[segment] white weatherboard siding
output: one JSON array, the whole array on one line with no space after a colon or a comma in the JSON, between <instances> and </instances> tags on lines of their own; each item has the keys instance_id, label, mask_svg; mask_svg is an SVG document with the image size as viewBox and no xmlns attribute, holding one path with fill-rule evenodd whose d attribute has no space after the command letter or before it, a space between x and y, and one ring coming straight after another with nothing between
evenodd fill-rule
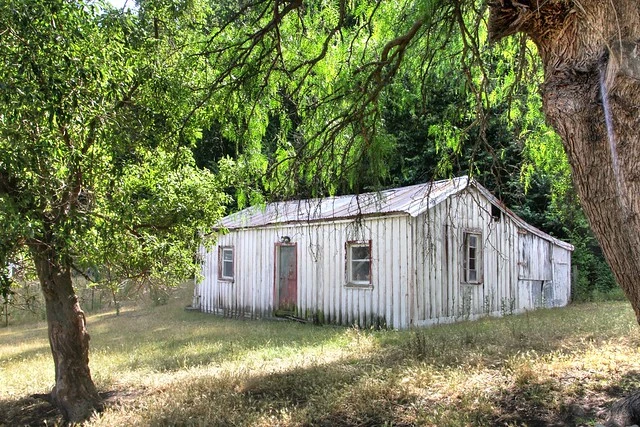
<instances>
[{"instance_id":1,"label":"white weatherboard siding","mask_svg":"<svg viewBox=\"0 0 640 427\"><path fill-rule=\"evenodd\" d=\"M413 278L410 274L410 226L403 216L390 217L366 219L358 224L351 221L339 221L308 225L295 225L279 227L253 228L237 231L218 237L217 246L233 246L235 255L235 277L233 281L222 281L218 279L218 250L200 254L204 257L204 279L199 286L201 310L230 316L243 315L254 317L268 316L273 311L275 282L275 245L286 235L296 244L298 288L297 317L318 317L326 323L373 325L381 324L398 328L409 327L408 310L408 294ZM346 241L371 241L372 255L372 286L348 286L346 282Z\"/></svg>"},{"instance_id":2,"label":"white weatherboard siding","mask_svg":"<svg viewBox=\"0 0 640 427\"><path fill-rule=\"evenodd\" d=\"M450 322L488 315L497 316L545 306L550 307L567 305L570 298L571 245L559 241L527 224L501 205L485 188L465 178L386 191L377 196L371 194L275 204L259 211L254 208L226 217L222 224L229 229L227 234L216 234L217 243L209 252L202 250L204 280L196 287L194 304L203 311L231 316L270 317L277 314L277 246L288 239L295 248L297 287L294 316L324 323L399 328ZM349 285L347 278L347 242L370 242L371 252L371 284L366 286ZM480 235L480 280L476 283L464 283L464 232ZM234 252L234 280L219 280L218 247L232 247Z\"/></svg>"},{"instance_id":3,"label":"white weatherboard siding","mask_svg":"<svg viewBox=\"0 0 640 427\"><path fill-rule=\"evenodd\" d=\"M418 287L418 293L415 322L416 325L450 322L460 319L473 318L483 315L498 315L516 304L517 277L516 265L513 261L516 257L517 227L508 215L502 215L497 222L491 216L491 203L476 191L471 190L453 196L445 202L440 204L416 220L419 229L417 270L418 280L423 285ZM480 232L482 239L482 280L477 284L464 284L462 278L463 235L465 231Z\"/></svg>"}]
</instances>

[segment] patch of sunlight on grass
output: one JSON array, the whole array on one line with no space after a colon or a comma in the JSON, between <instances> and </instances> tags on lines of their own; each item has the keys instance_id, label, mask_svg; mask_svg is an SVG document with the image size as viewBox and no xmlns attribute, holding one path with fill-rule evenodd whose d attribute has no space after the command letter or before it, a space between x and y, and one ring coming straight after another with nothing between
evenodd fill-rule
<instances>
[{"instance_id":1,"label":"patch of sunlight on grass","mask_svg":"<svg viewBox=\"0 0 640 427\"><path fill-rule=\"evenodd\" d=\"M612 302L580 305L502 318L405 331L376 331L275 321L231 320L184 310L177 304L161 307L129 307L118 316L111 312L88 315L89 330L92 335L90 361L92 374L100 390L117 392L118 401L86 425L91 426L132 425L247 425L259 426L342 425L390 425L487 426L498 425L595 424L599 410L636 385L640 377L640 339L635 318L627 303ZM51 357L47 346L46 329L34 332L23 328L0 332L0 374L3 380L0 399L16 399L26 394L47 392L53 378ZM34 373L42 370L48 372L41 378ZM0 424L12 424L0 415Z\"/></svg>"},{"instance_id":2,"label":"patch of sunlight on grass","mask_svg":"<svg viewBox=\"0 0 640 427\"><path fill-rule=\"evenodd\" d=\"M47 351L24 358L1 359L0 368L0 377L2 380L2 387L0 387L0 399L14 398L37 393L42 393L50 390L54 382L54 373L53 362L51 358L51 352Z\"/></svg>"},{"instance_id":3,"label":"patch of sunlight on grass","mask_svg":"<svg viewBox=\"0 0 640 427\"><path fill-rule=\"evenodd\" d=\"M31 356L49 352L49 344L45 337L44 339L35 339L31 341L21 341L15 345L0 348L0 359L3 363L10 362L14 359L19 359L23 360L27 359Z\"/></svg>"},{"instance_id":4,"label":"patch of sunlight on grass","mask_svg":"<svg viewBox=\"0 0 640 427\"><path fill-rule=\"evenodd\" d=\"M46 326L41 323L37 323L30 325L11 326L0 331L0 377L2 384L0 388L0 399L4 399L36 393L40 393L50 388L53 384L53 363L48 343Z\"/></svg>"}]
</instances>

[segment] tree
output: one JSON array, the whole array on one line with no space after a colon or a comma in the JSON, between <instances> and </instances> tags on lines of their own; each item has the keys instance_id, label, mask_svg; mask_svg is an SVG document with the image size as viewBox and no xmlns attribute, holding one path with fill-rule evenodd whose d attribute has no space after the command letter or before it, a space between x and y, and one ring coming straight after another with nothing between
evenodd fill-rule
<instances>
[{"instance_id":1,"label":"tree","mask_svg":"<svg viewBox=\"0 0 640 427\"><path fill-rule=\"evenodd\" d=\"M546 118L558 133L568 156L580 201L617 280L626 293L640 322L640 282L634 277L640 266L640 181L637 170L640 154L636 146L640 65L637 59L640 6L636 1L552 0L542 2L527 0L498 0L489 4L475 0L398 2L331 0L319 2L255 0L236 10L227 3L212 25L208 46L200 54L219 64L218 77L210 93L228 89L232 100L247 106L242 114L257 112L236 128L255 145L243 154L261 153L260 144L272 112L282 107L284 98L295 107L296 115L280 114L280 133L272 159L263 159L260 167L267 172L266 190L288 193L301 184L322 193L340 191L336 183L354 183L362 166L385 168L384 157L393 138L381 126L385 102L400 102L414 94L406 88L415 86L422 96L430 75L443 72L441 60L458 60L465 87L459 92L476 107L468 129L476 125L478 145L492 147L487 135L488 113L493 100L502 100L529 74L536 84L538 74L527 67L537 62L530 52L539 54L544 70L543 101ZM483 45L488 35L495 41L521 31L536 44L532 49L524 37L517 38L521 54L513 58L517 65L514 72L501 74L510 78L497 82L495 64L485 61L487 55ZM445 137L435 145L456 150L469 133L443 123L436 130ZM489 34L484 22L489 8ZM406 85L406 78L419 84Z\"/></svg>"},{"instance_id":2,"label":"tree","mask_svg":"<svg viewBox=\"0 0 640 427\"><path fill-rule=\"evenodd\" d=\"M431 0L404 3L367 1L357 2L342 0L322 2L324 9L334 11L332 15L320 12L300 1L261 0L250 4L259 12L242 21L250 30L228 48L239 47L246 57L255 55L263 66L261 75L268 81L282 74L294 83L290 90L304 124L299 127L302 144L286 146L270 170L287 170L276 174L303 180L323 182L347 169L353 170L373 152L382 152L386 137L380 126L380 107L385 95L400 84L406 67L413 69L416 76L425 77L437 67L437 53L457 46L461 69L477 106L475 122L479 125L479 142L491 146L485 134L489 101L492 97L491 66L483 62L482 43L486 40L485 13L489 7L489 36L494 41L521 32L533 40L544 69L542 92L545 116L560 137L567 153L579 199L617 281L624 291L640 321L640 282L636 277L640 267L640 181L637 166L640 162L639 133L640 62L638 58L640 23L640 4L634 0L604 2L595 0L496 0L488 4L472 0L441 1ZM293 25L303 30L314 14L323 14L323 23L330 30L316 39L323 48L317 56L305 57L306 49L282 43ZM329 73L332 83L326 96L313 91L314 86L309 84L310 70ZM302 166L316 160L316 175L296 163L300 158ZM346 55L328 53L327 46L337 46L336 51L346 45ZM460 140L455 129L444 127L450 141ZM322 161L326 152L330 159L342 152L341 161ZM313 96L301 96L309 86ZM521 66L517 80L525 78ZM317 67L321 61L334 67ZM527 58L521 65L536 61L532 58ZM290 46L298 59L291 58ZM528 43L522 38L523 51ZM261 69L254 64L248 70ZM329 184L329 192L338 190ZM224 47L216 53L230 51Z\"/></svg>"},{"instance_id":3,"label":"tree","mask_svg":"<svg viewBox=\"0 0 640 427\"><path fill-rule=\"evenodd\" d=\"M0 269L0 295L2 299L3 308L5 321L5 326L8 326L8 307L11 301L12 295L15 293L11 290L12 280L8 267Z\"/></svg>"},{"instance_id":4,"label":"tree","mask_svg":"<svg viewBox=\"0 0 640 427\"><path fill-rule=\"evenodd\" d=\"M542 87L545 114L562 139L570 161L573 179L590 225L599 241L616 279L630 301L640 323L640 283L636 273L640 267L640 179L638 172L640 153L637 142L640 138L640 108L636 100L640 97L640 62L637 55L640 36L640 3L630 0L604 2L592 0L558 0L541 3L537 2L501 0L491 6L490 29L492 39L497 40L517 32L524 32L536 43L544 65L545 81ZM638 418L619 420L620 424L636 424Z\"/></svg>"},{"instance_id":5,"label":"tree","mask_svg":"<svg viewBox=\"0 0 640 427\"><path fill-rule=\"evenodd\" d=\"M635 143L640 136L636 123L640 112L635 100L640 94L640 63L635 55L636 44L639 37L640 5L634 1L603 2L588 0L570 1L551 1L543 3L501 1L492 6L490 19L491 37L496 40L519 31L525 32L536 43L544 65L546 82L542 87L545 115L562 138L572 169L573 179L591 226L600 242L617 280L629 299L640 322L640 284L634 272L640 267L640 181L637 170L640 159L640 151Z\"/></svg>"},{"instance_id":6,"label":"tree","mask_svg":"<svg viewBox=\"0 0 640 427\"><path fill-rule=\"evenodd\" d=\"M49 397L69 421L83 421L101 406L101 399L89 373L89 336L84 315L72 286L71 273L88 265L117 266L119 277L148 278L174 283L192 275L198 268L193 256L202 240L197 232L211 226L221 215L224 198L217 180L210 173L196 167L188 147L197 138L201 114L191 114L191 85L198 85L198 73L185 73L191 67L185 51L174 48L186 40L173 38L174 44L164 42L158 28L147 20L78 1L33 0L21 2L3 2L0 6L0 32L4 44L0 57L1 92L0 97L0 225L3 231L0 260L5 265L11 254L26 246L34 263L45 299L49 339L55 367L55 385Z\"/></svg>"}]
</instances>

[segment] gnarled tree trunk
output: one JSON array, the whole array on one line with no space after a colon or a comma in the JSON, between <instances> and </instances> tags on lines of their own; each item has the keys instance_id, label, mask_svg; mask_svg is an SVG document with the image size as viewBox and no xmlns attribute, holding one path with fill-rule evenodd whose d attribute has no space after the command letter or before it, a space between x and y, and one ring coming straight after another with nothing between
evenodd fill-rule
<instances>
[{"instance_id":1,"label":"gnarled tree trunk","mask_svg":"<svg viewBox=\"0 0 640 427\"><path fill-rule=\"evenodd\" d=\"M545 2L532 0L498 0L491 5L490 34L494 40L521 31L526 33L536 44L544 64L545 81L542 87L545 115L562 138L572 169L574 182L584 210L617 281L630 301L640 323L640 159L640 34L640 3L636 0L550 0Z\"/></svg>"},{"instance_id":2,"label":"gnarled tree trunk","mask_svg":"<svg viewBox=\"0 0 640 427\"><path fill-rule=\"evenodd\" d=\"M85 317L72 286L71 276L69 267L62 265L55 255L55 251L42 244L32 248L37 272L45 298L49 339L55 367L55 385L51 392L51 402L60 409L67 420L73 422L80 422L90 417L92 413L101 407L101 399L91 378L89 367L89 335L86 330Z\"/></svg>"}]
</instances>

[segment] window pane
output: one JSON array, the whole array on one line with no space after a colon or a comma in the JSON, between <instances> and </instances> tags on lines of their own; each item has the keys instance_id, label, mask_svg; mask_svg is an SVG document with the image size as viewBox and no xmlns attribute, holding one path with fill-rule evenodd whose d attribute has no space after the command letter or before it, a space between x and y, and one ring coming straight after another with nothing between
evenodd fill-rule
<instances>
[{"instance_id":1,"label":"window pane","mask_svg":"<svg viewBox=\"0 0 640 427\"><path fill-rule=\"evenodd\" d=\"M233 251L230 249L223 249L223 261L233 261Z\"/></svg>"},{"instance_id":2,"label":"window pane","mask_svg":"<svg viewBox=\"0 0 640 427\"><path fill-rule=\"evenodd\" d=\"M233 277L233 262L224 261L223 264L223 273L222 273L224 277Z\"/></svg>"},{"instance_id":3,"label":"window pane","mask_svg":"<svg viewBox=\"0 0 640 427\"><path fill-rule=\"evenodd\" d=\"M370 270L370 261L352 261L352 276L351 281L370 281L370 276L369 278Z\"/></svg>"},{"instance_id":4,"label":"window pane","mask_svg":"<svg viewBox=\"0 0 640 427\"><path fill-rule=\"evenodd\" d=\"M348 266L349 274L348 280L351 282L370 283L370 272L371 262L370 249L369 245L361 244L350 244L349 249L349 262Z\"/></svg>"},{"instance_id":5,"label":"window pane","mask_svg":"<svg viewBox=\"0 0 640 427\"><path fill-rule=\"evenodd\" d=\"M353 246L351 247L352 253L351 251L352 260L367 260L370 258L369 253L369 247L367 246Z\"/></svg>"},{"instance_id":6,"label":"window pane","mask_svg":"<svg viewBox=\"0 0 640 427\"><path fill-rule=\"evenodd\" d=\"M463 280L468 283L479 283L481 275L481 258L482 254L481 239L481 235L477 233L464 232L464 241L465 247L463 263Z\"/></svg>"},{"instance_id":7,"label":"window pane","mask_svg":"<svg viewBox=\"0 0 640 427\"><path fill-rule=\"evenodd\" d=\"M473 282L477 281L477 271L475 270L469 270L468 273L468 280L469 282Z\"/></svg>"}]
</instances>

